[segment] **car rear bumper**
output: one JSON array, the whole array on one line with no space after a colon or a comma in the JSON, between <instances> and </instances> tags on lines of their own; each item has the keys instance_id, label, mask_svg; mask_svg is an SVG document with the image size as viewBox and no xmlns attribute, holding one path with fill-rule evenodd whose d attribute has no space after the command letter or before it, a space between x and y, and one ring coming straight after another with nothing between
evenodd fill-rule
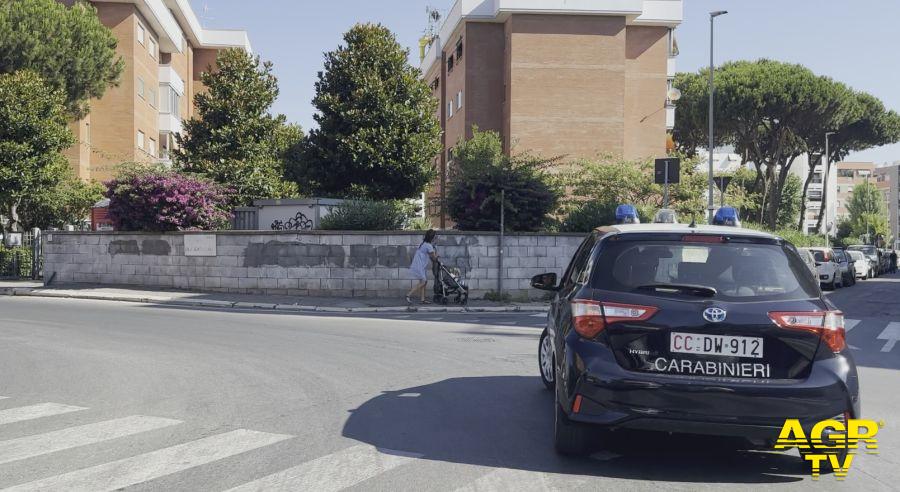
<instances>
[{"instance_id":1,"label":"car rear bumper","mask_svg":"<svg viewBox=\"0 0 900 492\"><path fill-rule=\"evenodd\" d=\"M853 363L842 356L815 362L808 377L802 380L743 380L689 376L663 375L623 370L616 362L610 350L603 345L582 341L580 345L599 345L590 349L591 354L573 353L573 359L581 357L568 369L579 376L571 387L571 398L581 395L579 412L569 412L571 420L600 425L612 429L621 428L766 439L775 439L786 419L799 419L804 426L849 412L854 416L859 416L858 381Z\"/></svg>"}]
</instances>

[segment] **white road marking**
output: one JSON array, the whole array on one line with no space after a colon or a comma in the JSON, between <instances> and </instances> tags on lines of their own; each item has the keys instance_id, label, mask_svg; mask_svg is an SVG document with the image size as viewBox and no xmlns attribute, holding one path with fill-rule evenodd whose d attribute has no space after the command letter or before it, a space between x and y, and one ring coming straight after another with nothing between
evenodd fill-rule
<instances>
[{"instance_id":1,"label":"white road marking","mask_svg":"<svg viewBox=\"0 0 900 492\"><path fill-rule=\"evenodd\" d=\"M844 322L844 326L845 332L849 332L858 325L861 321L862 320L854 319L847 319L845 318Z\"/></svg>"},{"instance_id":2,"label":"white road marking","mask_svg":"<svg viewBox=\"0 0 900 492\"><path fill-rule=\"evenodd\" d=\"M229 492L268 491L295 491L306 490L320 492L338 491L358 484L392 469L412 461L422 455L378 449L368 445L358 445L324 456L320 457L299 465L245 484L229 490Z\"/></svg>"},{"instance_id":3,"label":"white road marking","mask_svg":"<svg viewBox=\"0 0 900 492\"><path fill-rule=\"evenodd\" d=\"M130 416L123 418L73 427L38 435L33 435L5 441L0 441L0 464L16 461L54 452L101 442L117 438L174 425L182 421L169 419L144 416Z\"/></svg>"},{"instance_id":4,"label":"white road marking","mask_svg":"<svg viewBox=\"0 0 900 492\"><path fill-rule=\"evenodd\" d=\"M520 492L543 491L552 490L548 480L549 475L545 473L505 468L497 468L466 485L455 489L455 492L510 491Z\"/></svg>"},{"instance_id":5,"label":"white road marking","mask_svg":"<svg viewBox=\"0 0 900 492\"><path fill-rule=\"evenodd\" d=\"M238 429L233 431L204 438L198 440L119 460L23 484L6 489L5 492L14 492L44 490L90 491L113 490L134 485L216 461L282 441L292 436Z\"/></svg>"},{"instance_id":6,"label":"white road marking","mask_svg":"<svg viewBox=\"0 0 900 492\"><path fill-rule=\"evenodd\" d=\"M72 406L53 403L42 403L39 404L0 410L0 425L67 413L77 411L86 410L85 407Z\"/></svg>"},{"instance_id":7,"label":"white road marking","mask_svg":"<svg viewBox=\"0 0 900 492\"><path fill-rule=\"evenodd\" d=\"M884 346L882 347L881 352L890 352L894 347L898 340L900 340L900 322L890 322L882 332L878 335L877 339L887 340Z\"/></svg>"}]
</instances>

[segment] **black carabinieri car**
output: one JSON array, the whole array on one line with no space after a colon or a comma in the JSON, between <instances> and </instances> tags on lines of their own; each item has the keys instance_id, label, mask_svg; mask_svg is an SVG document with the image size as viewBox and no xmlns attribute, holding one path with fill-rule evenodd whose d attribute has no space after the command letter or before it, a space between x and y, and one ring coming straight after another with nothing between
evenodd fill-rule
<instances>
[{"instance_id":1,"label":"black carabinieri car","mask_svg":"<svg viewBox=\"0 0 900 492\"><path fill-rule=\"evenodd\" d=\"M772 445L786 419L799 419L805 430L821 420L859 418L860 406L857 370L846 344L842 314L823 296L818 283L792 244L766 233L730 227L648 224L612 226L598 229L583 241L559 282L553 273L534 276L532 287L554 292L547 327L540 339L539 364L543 383L555 392L555 447L562 454L586 454L597 442L590 429L634 429L742 437L759 447Z\"/></svg>"}]
</instances>

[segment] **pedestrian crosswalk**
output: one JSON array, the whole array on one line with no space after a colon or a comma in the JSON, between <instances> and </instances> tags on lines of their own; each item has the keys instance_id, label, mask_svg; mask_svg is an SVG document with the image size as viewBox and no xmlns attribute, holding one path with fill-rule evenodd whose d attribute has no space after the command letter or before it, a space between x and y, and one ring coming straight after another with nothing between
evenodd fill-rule
<instances>
[{"instance_id":1,"label":"pedestrian crosswalk","mask_svg":"<svg viewBox=\"0 0 900 492\"><path fill-rule=\"evenodd\" d=\"M12 423L44 417L52 416L77 411L86 410L82 407L52 403L42 403L39 404L2 410L0 410L0 425Z\"/></svg>"},{"instance_id":2,"label":"pedestrian crosswalk","mask_svg":"<svg viewBox=\"0 0 900 492\"><path fill-rule=\"evenodd\" d=\"M147 433L161 429L185 427L192 424L180 420L142 415L131 415L123 417L76 425L58 429L58 422L50 424L55 430L0 441L0 492L49 491L113 491L142 484L257 450L291 439L296 436L245 429L236 429L170 445L136 455L129 455L128 449L145 447ZM359 443L262 477L254 476L254 467L248 466L241 483L228 492L271 491L339 491L359 484L422 458L420 454L378 448ZM52 475L53 470L28 469L39 475L12 484L3 482L9 476L3 467L19 465L29 460L65 451L79 452L84 456L93 456L101 446L108 445L114 440L134 440L118 447L125 456L112 461ZM36 423L47 424L38 420L90 410L86 407L47 402L0 409L0 431L8 424ZM172 432L169 438L179 436L182 432ZM16 399L1 397L7 403Z\"/></svg>"},{"instance_id":3,"label":"pedestrian crosswalk","mask_svg":"<svg viewBox=\"0 0 900 492\"><path fill-rule=\"evenodd\" d=\"M336 492L360 483L370 478L412 461L421 455L382 450L366 445L357 445L262 478L230 490L227 492L286 491L284 492L305 490L321 492Z\"/></svg>"}]
</instances>

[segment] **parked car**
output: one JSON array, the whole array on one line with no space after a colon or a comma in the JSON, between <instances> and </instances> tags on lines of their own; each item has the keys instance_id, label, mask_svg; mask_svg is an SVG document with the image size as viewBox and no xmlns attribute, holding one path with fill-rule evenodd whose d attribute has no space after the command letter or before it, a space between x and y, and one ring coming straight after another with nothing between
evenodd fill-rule
<instances>
[{"instance_id":1,"label":"parked car","mask_svg":"<svg viewBox=\"0 0 900 492\"><path fill-rule=\"evenodd\" d=\"M856 272L856 277L864 280L872 277L874 268L871 262L862 252L855 250L849 250L846 252L854 263L854 267Z\"/></svg>"},{"instance_id":2,"label":"parked car","mask_svg":"<svg viewBox=\"0 0 900 492\"><path fill-rule=\"evenodd\" d=\"M848 420L859 416L859 387L856 367L845 339L844 317L824 295L791 243L762 232L727 227L666 224L626 224L599 228L584 240L558 282L556 273L536 275L531 286L553 293L547 327L539 340L538 363L542 381L555 395L554 437L556 452L567 455L587 454L617 438L595 431L629 429L739 437L759 448L770 447L786 419L798 419L805 430L824 419ZM818 250L818 255L834 257L831 251Z\"/></svg>"},{"instance_id":3,"label":"parked car","mask_svg":"<svg viewBox=\"0 0 900 492\"><path fill-rule=\"evenodd\" d=\"M842 273L831 248L817 247L808 249L813 253L816 264L819 281L822 287L828 290L833 290L838 287L844 287Z\"/></svg>"},{"instance_id":4,"label":"parked car","mask_svg":"<svg viewBox=\"0 0 900 492\"><path fill-rule=\"evenodd\" d=\"M856 275L854 263L846 253L848 252L843 247L832 248L842 276L842 286L854 285L856 281Z\"/></svg>"},{"instance_id":5,"label":"parked car","mask_svg":"<svg viewBox=\"0 0 900 492\"><path fill-rule=\"evenodd\" d=\"M798 248L798 252L806 265L814 277L818 278L818 271L815 259L811 251L807 248Z\"/></svg>"},{"instance_id":6,"label":"parked car","mask_svg":"<svg viewBox=\"0 0 900 492\"><path fill-rule=\"evenodd\" d=\"M874 270L872 277L878 277L881 273L881 260L879 252L875 246L869 245L854 245L847 248L849 250L862 252L869 260Z\"/></svg>"}]
</instances>

